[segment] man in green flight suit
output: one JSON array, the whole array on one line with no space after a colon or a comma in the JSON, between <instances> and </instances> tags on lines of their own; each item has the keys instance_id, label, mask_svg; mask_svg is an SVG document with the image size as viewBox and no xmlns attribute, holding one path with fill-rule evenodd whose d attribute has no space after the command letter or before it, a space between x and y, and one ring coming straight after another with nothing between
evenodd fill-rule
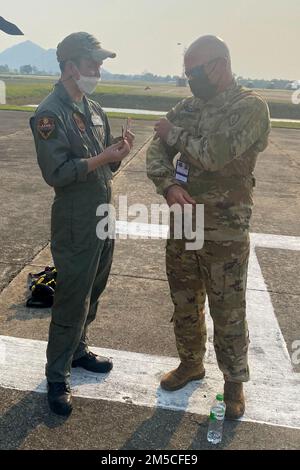
<instances>
[{"instance_id":1,"label":"man in green flight suit","mask_svg":"<svg viewBox=\"0 0 300 470\"><path fill-rule=\"evenodd\" d=\"M100 68L104 59L115 57L115 53L103 49L96 38L84 31L67 36L57 47L57 57L62 74L52 93L40 104L30 123L33 132L39 166L46 182L54 188L55 194L51 217L51 250L54 263L57 270L57 284L52 312L47 353L46 375L48 383L48 400L51 411L63 415L69 415L72 410L72 400L69 382L71 367L80 367L96 373L108 373L112 367L112 361L108 358L97 356L88 350L87 326L95 319L99 297L105 288L111 267L113 252L113 240L108 237L101 239L96 235L96 227L99 220L96 216L97 206L110 203L112 174L128 154L133 145L134 135L129 131L113 145L107 117L99 104L85 97L94 91L100 78Z\"/></svg>"},{"instance_id":2,"label":"man in green flight suit","mask_svg":"<svg viewBox=\"0 0 300 470\"><path fill-rule=\"evenodd\" d=\"M258 153L266 149L270 127L269 111L265 101L253 91L244 89L237 84L232 73L229 49L222 40L214 36L203 36L196 40L188 49L185 55L185 69L193 96L182 101L155 125L156 134L147 152L147 174L156 185L158 193L163 194L169 205L204 204L204 244L202 250L186 250L185 241L170 237L166 249L166 268L174 310L173 322L180 363L178 368L164 375L161 380L161 387L170 391L179 389L190 381L203 378L205 374L203 362L205 353L206 333L204 304L207 295L214 326L214 345L219 367L224 377L224 399L226 403L226 417L234 419L243 415L245 408L243 382L249 381L249 371L247 357L249 339L246 318L246 287L249 252L249 227L253 204L254 170ZM175 172L173 161L178 153L180 161Z\"/></svg>"}]
</instances>

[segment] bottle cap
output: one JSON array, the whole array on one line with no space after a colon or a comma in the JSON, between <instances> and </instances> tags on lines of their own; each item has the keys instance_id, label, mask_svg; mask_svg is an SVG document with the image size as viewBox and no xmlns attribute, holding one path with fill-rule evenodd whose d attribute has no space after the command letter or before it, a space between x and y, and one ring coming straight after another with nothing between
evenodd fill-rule
<instances>
[{"instance_id":1,"label":"bottle cap","mask_svg":"<svg viewBox=\"0 0 300 470\"><path fill-rule=\"evenodd\" d=\"M216 396L216 400L219 401L223 401L224 399L224 395L222 394L217 394Z\"/></svg>"}]
</instances>

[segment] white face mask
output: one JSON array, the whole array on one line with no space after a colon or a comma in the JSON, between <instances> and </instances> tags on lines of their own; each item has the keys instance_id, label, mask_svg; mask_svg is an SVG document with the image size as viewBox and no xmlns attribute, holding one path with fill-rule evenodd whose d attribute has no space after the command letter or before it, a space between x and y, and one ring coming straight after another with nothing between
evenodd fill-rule
<instances>
[{"instance_id":1,"label":"white face mask","mask_svg":"<svg viewBox=\"0 0 300 470\"><path fill-rule=\"evenodd\" d=\"M77 81L75 78L75 81L80 91L85 94L92 94L96 88L100 80L100 77L92 77L88 76L80 75L80 77Z\"/></svg>"}]
</instances>

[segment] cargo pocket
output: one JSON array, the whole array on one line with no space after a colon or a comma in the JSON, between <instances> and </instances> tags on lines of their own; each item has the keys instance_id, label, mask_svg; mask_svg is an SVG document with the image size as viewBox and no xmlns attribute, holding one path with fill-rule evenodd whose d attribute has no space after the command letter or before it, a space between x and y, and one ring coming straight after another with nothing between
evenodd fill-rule
<instances>
[{"instance_id":1,"label":"cargo pocket","mask_svg":"<svg viewBox=\"0 0 300 470\"><path fill-rule=\"evenodd\" d=\"M65 197L66 198L55 198L52 205L51 214L51 247L54 249L62 247L69 247L71 240L71 204L69 198Z\"/></svg>"},{"instance_id":2,"label":"cargo pocket","mask_svg":"<svg viewBox=\"0 0 300 470\"><path fill-rule=\"evenodd\" d=\"M232 261L228 262L224 264L224 300L226 304L231 306L232 309L244 309L246 304L246 289L247 279L248 257L249 251L246 243L243 248L241 247L240 251L239 256Z\"/></svg>"},{"instance_id":3,"label":"cargo pocket","mask_svg":"<svg viewBox=\"0 0 300 470\"><path fill-rule=\"evenodd\" d=\"M244 282L242 270L241 266L238 259L235 259L231 262L229 262L224 265L224 304L233 309L242 307L244 295Z\"/></svg>"},{"instance_id":4,"label":"cargo pocket","mask_svg":"<svg viewBox=\"0 0 300 470\"><path fill-rule=\"evenodd\" d=\"M88 195L80 195L81 197L76 198L76 197L72 199L71 220L71 244L73 251L84 251L90 248L92 240L93 230L96 230L96 226L94 226L93 222L95 219L95 214L93 214L93 205L87 196Z\"/></svg>"}]
</instances>

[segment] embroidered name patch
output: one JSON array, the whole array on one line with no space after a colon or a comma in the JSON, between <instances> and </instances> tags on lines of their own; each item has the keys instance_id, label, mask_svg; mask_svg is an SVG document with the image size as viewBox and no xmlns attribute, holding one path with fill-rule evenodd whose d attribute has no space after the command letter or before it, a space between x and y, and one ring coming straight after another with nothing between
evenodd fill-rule
<instances>
[{"instance_id":1,"label":"embroidered name patch","mask_svg":"<svg viewBox=\"0 0 300 470\"><path fill-rule=\"evenodd\" d=\"M94 126L103 126L103 122L101 117L99 115L93 114L91 117L92 122Z\"/></svg>"}]
</instances>

